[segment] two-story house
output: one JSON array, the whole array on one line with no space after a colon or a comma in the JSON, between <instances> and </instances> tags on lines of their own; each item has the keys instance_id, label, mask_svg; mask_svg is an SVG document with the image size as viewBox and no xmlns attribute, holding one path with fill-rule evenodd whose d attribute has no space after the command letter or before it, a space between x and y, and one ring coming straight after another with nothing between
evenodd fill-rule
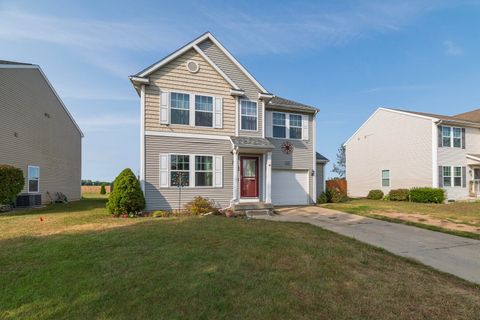
<instances>
[{"instance_id":1,"label":"two-story house","mask_svg":"<svg viewBox=\"0 0 480 320\"><path fill-rule=\"evenodd\" d=\"M211 33L206 33L154 64L129 77L141 99L141 151L140 180L146 198L147 210L162 209L177 209L197 195L215 200L222 207L229 207L244 203L253 203L283 205L307 205L315 202L317 191L317 165L324 165L325 161L318 162L315 149L316 117L318 110L314 107L275 96L263 87L223 46Z\"/></svg>"},{"instance_id":2,"label":"two-story house","mask_svg":"<svg viewBox=\"0 0 480 320\"><path fill-rule=\"evenodd\" d=\"M480 196L480 109L466 113L453 116L449 116L385 108L379 108L348 140L345 144L346 150L346 161L349 196L360 197L366 196L371 189L381 189L386 193L393 189L419 187L437 187L446 189L448 200L460 200Z\"/></svg>"}]
</instances>

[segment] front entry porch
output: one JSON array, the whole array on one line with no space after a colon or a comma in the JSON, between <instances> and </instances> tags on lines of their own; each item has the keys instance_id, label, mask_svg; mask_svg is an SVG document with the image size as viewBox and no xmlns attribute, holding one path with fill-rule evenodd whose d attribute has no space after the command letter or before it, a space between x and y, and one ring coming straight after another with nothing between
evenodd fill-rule
<instances>
[{"instance_id":1,"label":"front entry porch","mask_svg":"<svg viewBox=\"0 0 480 320\"><path fill-rule=\"evenodd\" d=\"M469 196L473 198L480 198L480 155L469 154L467 155L468 171L468 186Z\"/></svg>"}]
</instances>

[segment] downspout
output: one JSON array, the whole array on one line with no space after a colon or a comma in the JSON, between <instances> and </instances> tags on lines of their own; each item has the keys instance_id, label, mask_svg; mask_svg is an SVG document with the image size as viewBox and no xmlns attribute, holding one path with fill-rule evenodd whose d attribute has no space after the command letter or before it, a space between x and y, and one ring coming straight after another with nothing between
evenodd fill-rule
<instances>
[{"instance_id":1,"label":"downspout","mask_svg":"<svg viewBox=\"0 0 480 320\"><path fill-rule=\"evenodd\" d=\"M314 204L316 203L317 193L317 175L318 173L316 172L317 168L316 163L316 136L317 132L316 127L316 117L319 111L319 110L314 111L313 120L312 141L313 147L312 145L313 153L313 164L312 169L314 173L313 176L313 181L312 192L313 194L311 198L312 198Z\"/></svg>"}]
</instances>

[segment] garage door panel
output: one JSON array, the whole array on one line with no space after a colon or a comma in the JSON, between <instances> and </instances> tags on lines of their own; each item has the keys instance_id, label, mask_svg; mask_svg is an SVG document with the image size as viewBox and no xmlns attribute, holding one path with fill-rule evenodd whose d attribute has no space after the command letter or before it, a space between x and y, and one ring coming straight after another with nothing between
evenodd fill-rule
<instances>
[{"instance_id":1,"label":"garage door panel","mask_svg":"<svg viewBox=\"0 0 480 320\"><path fill-rule=\"evenodd\" d=\"M272 201L274 205L305 205L309 203L308 194L308 171L304 170L272 170Z\"/></svg>"}]
</instances>

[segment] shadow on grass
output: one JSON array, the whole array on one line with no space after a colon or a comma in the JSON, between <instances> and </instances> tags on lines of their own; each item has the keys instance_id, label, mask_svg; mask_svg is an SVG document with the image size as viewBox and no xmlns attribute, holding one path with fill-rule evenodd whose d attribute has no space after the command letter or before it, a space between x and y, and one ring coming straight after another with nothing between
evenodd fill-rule
<instances>
[{"instance_id":1,"label":"shadow on grass","mask_svg":"<svg viewBox=\"0 0 480 320\"><path fill-rule=\"evenodd\" d=\"M39 208L18 209L7 213L0 214L0 218L3 216L12 216L31 215L57 213L80 212L89 211L102 208L105 208L106 203L108 199L94 198L90 198L77 201L73 201L65 204L61 203L50 204L45 207Z\"/></svg>"}]
</instances>

